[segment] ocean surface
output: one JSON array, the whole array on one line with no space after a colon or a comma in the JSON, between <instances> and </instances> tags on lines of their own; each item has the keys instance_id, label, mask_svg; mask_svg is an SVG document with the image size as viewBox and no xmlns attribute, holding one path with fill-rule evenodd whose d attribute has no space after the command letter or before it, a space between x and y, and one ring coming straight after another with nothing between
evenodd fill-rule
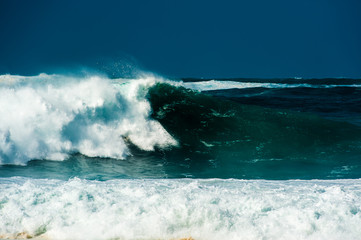
<instances>
[{"instance_id":1,"label":"ocean surface","mask_svg":"<svg viewBox=\"0 0 361 240\"><path fill-rule=\"evenodd\" d=\"M0 75L0 239L35 237L41 239L172 239L191 238L195 240L246 239L361 239L361 79L353 79L167 79L151 74L145 74L133 79L113 79L101 74L88 74L79 75L46 75L30 76Z\"/></svg>"}]
</instances>

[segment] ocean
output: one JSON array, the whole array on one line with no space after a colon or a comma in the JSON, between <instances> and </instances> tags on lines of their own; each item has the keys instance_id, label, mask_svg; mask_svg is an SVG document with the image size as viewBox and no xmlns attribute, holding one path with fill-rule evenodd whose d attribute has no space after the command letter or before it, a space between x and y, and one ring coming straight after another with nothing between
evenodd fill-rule
<instances>
[{"instance_id":1,"label":"ocean","mask_svg":"<svg viewBox=\"0 0 361 240\"><path fill-rule=\"evenodd\" d=\"M152 74L142 74L135 78L110 78L101 74L89 73L78 75L41 74L36 76L0 75L0 239L135 239L139 240L172 239L216 240L223 239L361 239L361 79L304 79L300 78L278 79L168 79Z\"/></svg>"}]
</instances>

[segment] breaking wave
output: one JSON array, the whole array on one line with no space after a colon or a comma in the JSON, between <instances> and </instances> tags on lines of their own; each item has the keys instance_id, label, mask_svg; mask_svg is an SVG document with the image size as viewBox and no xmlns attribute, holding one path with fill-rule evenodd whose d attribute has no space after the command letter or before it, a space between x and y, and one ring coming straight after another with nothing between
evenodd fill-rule
<instances>
[{"instance_id":1,"label":"breaking wave","mask_svg":"<svg viewBox=\"0 0 361 240\"><path fill-rule=\"evenodd\" d=\"M0 164L25 164L32 159L65 160L71 153L79 153L92 157L105 157L122 159L130 154L125 141L129 141L142 150L150 151L157 147L175 146L177 143L164 129L158 122L150 118L151 109L149 103L145 97L147 93L147 89L155 83L156 79L152 77L147 77L140 79L130 79L126 80L116 79L111 80L102 76L71 77L60 75L50 75L43 74L33 77L28 77L5 75L0 77Z\"/></svg>"}]
</instances>

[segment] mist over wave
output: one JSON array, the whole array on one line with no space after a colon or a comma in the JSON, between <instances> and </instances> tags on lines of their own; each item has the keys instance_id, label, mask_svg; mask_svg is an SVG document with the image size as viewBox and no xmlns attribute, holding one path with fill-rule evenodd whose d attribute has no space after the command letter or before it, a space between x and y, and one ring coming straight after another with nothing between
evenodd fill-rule
<instances>
[{"instance_id":1,"label":"mist over wave","mask_svg":"<svg viewBox=\"0 0 361 240\"><path fill-rule=\"evenodd\" d=\"M130 154L124 139L131 142L141 149L146 151L153 150L157 146L162 147L173 146L177 143L164 129L158 122L149 118L151 110L149 102L145 98L147 88L155 83L156 79L152 77L147 77L140 79L130 79L126 80L116 79L111 80L105 77L95 75L82 77L72 77L61 75L50 75L42 74L38 76L28 77L6 75L0 76L0 164L24 164L33 159L65 160L71 153L80 153L92 157L96 156L123 159Z\"/></svg>"}]
</instances>

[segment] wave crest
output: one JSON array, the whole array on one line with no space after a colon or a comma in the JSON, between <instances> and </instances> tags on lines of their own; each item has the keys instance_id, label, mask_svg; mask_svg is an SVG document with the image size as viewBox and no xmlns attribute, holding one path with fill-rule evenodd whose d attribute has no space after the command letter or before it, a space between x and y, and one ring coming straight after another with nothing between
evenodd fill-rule
<instances>
[{"instance_id":1,"label":"wave crest","mask_svg":"<svg viewBox=\"0 0 361 240\"><path fill-rule=\"evenodd\" d=\"M78 152L91 157L97 156L123 159L130 153L124 141L124 137L143 150L153 150L156 146L163 147L176 145L177 143L158 122L150 118L151 108L145 97L147 89L158 80L153 77L147 77L140 79L119 79L111 80L102 76L74 77L41 74L35 77L27 77L7 75L0 77L0 125L0 164L24 164L32 159L40 159L63 160L67 158L69 154Z\"/></svg>"}]
</instances>

